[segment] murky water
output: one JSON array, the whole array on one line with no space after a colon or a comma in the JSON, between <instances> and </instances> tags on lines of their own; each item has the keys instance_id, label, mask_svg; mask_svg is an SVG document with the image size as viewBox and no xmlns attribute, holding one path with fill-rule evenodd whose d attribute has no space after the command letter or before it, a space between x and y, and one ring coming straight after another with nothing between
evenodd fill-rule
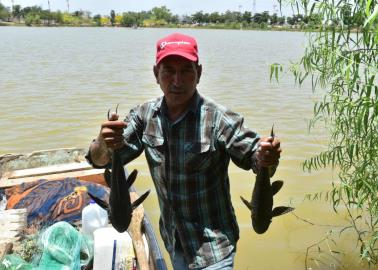
<instances>
[{"instance_id":1,"label":"murky water","mask_svg":"<svg viewBox=\"0 0 378 270\"><path fill-rule=\"evenodd\" d=\"M275 205L291 205L296 208L296 212L274 219L267 234L258 235L252 230L249 212L239 199L240 195L250 198L254 181L253 173L244 171L233 165L229 168L233 201L241 231L235 269L306 269L359 269L366 269L356 260L355 236L350 233L338 234L342 227L348 225L344 214L335 214L327 203L303 201L305 194L327 190L336 178L330 171L304 173L300 165L303 160L322 149L327 135L325 129L319 129L310 134L307 130L307 120L311 118L313 103L316 98L307 83L300 88L296 86L290 73L282 74L279 84L269 81L269 65L276 62L286 64L299 58L303 52L306 38L303 33L244 31L164 29L56 28L23 28L1 27L0 32L0 154L26 152L42 149L69 147L87 147L89 143L98 133L100 123L105 119L108 108L120 103L121 114L126 114L131 107L162 94L152 74L155 40L173 31L181 31L198 38L203 74L199 87L201 93L244 115L246 125L263 135L268 135L273 122L277 134L282 140L283 153L280 166L274 178L284 180L285 185L275 198ZM136 188L143 190L152 186L146 162L142 156L128 165L129 169L137 168L141 173ZM145 204L145 208L157 231L159 212L154 191ZM337 240L338 246L333 245L332 240Z\"/></svg>"}]
</instances>

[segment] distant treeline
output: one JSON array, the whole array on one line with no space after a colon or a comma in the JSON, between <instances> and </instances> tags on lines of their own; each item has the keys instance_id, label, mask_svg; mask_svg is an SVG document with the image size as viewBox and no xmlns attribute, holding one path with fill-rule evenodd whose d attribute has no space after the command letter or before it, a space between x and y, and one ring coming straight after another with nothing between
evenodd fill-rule
<instances>
[{"instance_id":1,"label":"distant treeline","mask_svg":"<svg viewBox=\"0 0 378 270\"><path fill-rule=\"evenodd\" d=\"M305 16L300 14L289 16L279 16L275 13L271 16L268 11L260 13L233 11L206 13L199 11L191 15L174 15L166 6L156 7L148 11L134 12L129 11L121 13L117 13L113 10L106 16L99 14L92 16L91 12L80 10L72 12L50 11L37 6L27 7L22 8L19 4L12 7L6 7L0 3L0 21L8 23L31 25L82 26L113 26L136 27L175 27L183 25L202 26L212 28L265 28L275 26L286 26L300 28L317 28L322 22L322 17L318 15ZM351 15L351 10L345 9L345 24L351 24L357 18L348 17L348 11Z\"/></svg>"}]
</instances>

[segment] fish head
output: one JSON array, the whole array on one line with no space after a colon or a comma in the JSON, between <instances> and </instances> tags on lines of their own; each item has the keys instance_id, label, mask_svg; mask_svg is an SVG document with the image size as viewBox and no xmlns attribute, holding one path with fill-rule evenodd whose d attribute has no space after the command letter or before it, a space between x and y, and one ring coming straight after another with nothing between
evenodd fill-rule
<instances>
[{"instance_id":1,"label":"fish head","mask_svg":"<svg viewBox=\"0 0 378 270\"><path fill-rule=\"evenodd\" d=\"M252 224L253 228L256 233L261 234L265 233L269 227L271 223L271 218L268 218L258 219L258 223L255 218L252 218Z\"/></svg>"}]
</instances>

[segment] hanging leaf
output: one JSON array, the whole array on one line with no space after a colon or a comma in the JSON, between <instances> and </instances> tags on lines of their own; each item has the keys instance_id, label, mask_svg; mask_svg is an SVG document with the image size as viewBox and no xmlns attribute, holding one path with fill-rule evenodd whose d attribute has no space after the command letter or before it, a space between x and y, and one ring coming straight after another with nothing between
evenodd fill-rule
<instances>
[{"instance_id":1,"label":"hanging leaf","mask_svg":"<svg viewBox=\"0 0 378 270\"><path fill-rule=\"evenodd\" d=\"M373 12L365 21L363 27L364 29L369 23L373 23L377 17L378 15L378 4L376 4L374 8Z\"/></svg>"}]
</instances>

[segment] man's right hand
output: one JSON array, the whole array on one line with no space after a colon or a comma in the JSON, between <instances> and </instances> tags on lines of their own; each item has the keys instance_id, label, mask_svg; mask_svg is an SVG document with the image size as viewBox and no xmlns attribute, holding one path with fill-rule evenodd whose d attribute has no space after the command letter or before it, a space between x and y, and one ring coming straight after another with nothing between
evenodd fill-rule
<instances>
[{"instance_id":1,"label":"man's right hand","mask_svg":"<svg viewBox=\"0 0 378 270\"><path fill-rule=\"evenodd\" d=\"M124 145L123 133L123 129L126 127L126 123L123 121L118 120L119 116L114 112L112 113L111 113L108 120L102 123L101 128L100 134L99 135L99 139L102 139L105 143L107 147L107 148L115 150L118 149L122 148Z\"/></svg>"},{"instance_id":2,"label":"man's right hand","mask_svg":"<svg viewBox=\"0 0 378 270\"><path fill-rule=\"evenodd\" d=\"M108 164L111 158L111 150L121 149L124 145L123 136L123 130L126 126L126 122L118 120L119 116L114 112L109 115L109 119L101 124L101 129L97 139L92 142L90 146L89 150L91 157L93 163L100 167Z\"/></svg>"}]
</instances>

